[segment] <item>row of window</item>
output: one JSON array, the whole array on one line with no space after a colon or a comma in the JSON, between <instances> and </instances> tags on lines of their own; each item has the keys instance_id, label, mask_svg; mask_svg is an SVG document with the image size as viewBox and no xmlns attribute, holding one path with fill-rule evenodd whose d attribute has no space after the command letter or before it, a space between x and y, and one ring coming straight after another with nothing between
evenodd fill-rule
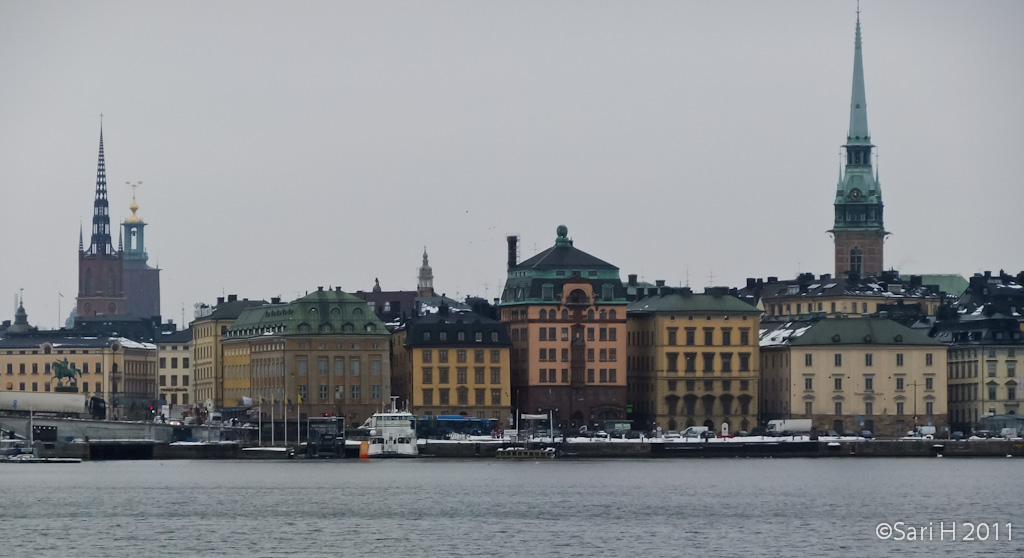
<instances>
[{"instance_id":1,"label":"row of window","mask_svg":"<svg viewBox=\"0 0 1024 558\"><path fill-rule=\"evenodd\" d=\"M720 327L719 341L721 346L731 346L733 339L733 328L729 327ZM715 346L715 328L703 328L703 345L708 346ZM685 339L685 345L690 346L696 345L696 328L689 327L684 329ZM678 327L669 327L667 330L667 344L671 346L678 345ZM750 330L747 328L739 328L739 345L746 346L750 344Z\"/></svg>"},{"instance_id":2,"label":"row of window","mask_svg":"<svg viewBox=\"0 0 1024 558\"><path fill-rule=\"evenodd\" d=\"M696 380L685 380L684 386L686 392L695 392L698 384ZM704 392L714 392L714 380L703 380L701 384ZM721 388L723 392L727 392L731 391L733 384L733 380L720 380L721 384ZM749 391L749 380L738 380L739 391ZM678 380L668 380L667 385L668 391L673 392L677 390L678 384Z\"/></svg>"},{"instance_id":3,"label":"row of window","mask_svg":"<svg viewBox=\"0 0 1024 558\"><path fill-rule=\"evenodd\" d=\"M586 370L586 383L617 383L617 369L613 368L602 368L597 370L590 368ZM539 383L558 383L558 369L542 369L539 370ZM560 376L561 378L561 383L569 383L569 369L562 367ZM576 381L582 381L582 378L577 378Z\"/></svg>"},{"instance_id":4,"label":"row of window","mask_svg":"<svg viewBox=\"0 0 1024 558\"><path fill-rule=\"evenodd\" d=\"M979 385L975 384L949 385L949 402L975 401L978 400ZM1017 399L1017 386L1015 382L1006 384L1007 394L1006 400L1012 401ZM987 401L998 401L998 385L987 385L988 396Z\"/></svg>"},{"instance_id":5,"label":"row of window","mask_svg":"<svg viewBox=\"0 0 1024 558\"><path fill-rule=\"evenodd\" d=\"M596 317L602 320L617 320L617 311L613 309L608 310L602 309L597 313L592 309L588 309L586 315L587 321L593 321ZM550 311L543 309L540 310L540 320L544 321L549 320L555 320L559 319L559 315L556 309L552 308ZM571 315L569 309L561 309L561 320L570 320Z\"/></svg>"},{"instance_id":6,"label":"row of window","mask_svg":"<svg viewBox=\"0 0 1024 558\"><path fill-rule=\"evenodd\" d=\"M444 331L437 332L437 341L442 342L448 341L448 332ZM422 341L427 342L432 342L432 334L429 330L422 332ZM456 334L456 341L462 342L466 341L466 331L458 331ZM483 342L484 338L484 332L478 331L474 333L474 342ZM491 342L499 342L499 331L491 331L489 337Z\"/></svg>"},{"instance_id":7,"label":"row of window","mask_svg":"<svg viewBox=\"0 0 1024 558\"><path fill-rule=\"evenodd\" d=\"M182 368L189 368L190 364L190 359L187 357L181 357L181 364ZM170 359L171 369L177 369L179 360L178 357L171 357ZM167 357L159 357L159 367L162 369L167 368Z\"/></svg>"},{"instance_id":8,"label":"row of window","mask_svg":"<svg viewBox=\"0 0 1024 558\"><path fill-rule=\"evenodd\" d=\"M866 416L874 415L874 402L870 400L864 400L863 414ZM906 404L902 401L895 401L895 416L906 415ZM844 415L844 401L833 401L833 410L835 415ZM934 414L934 401L925 401L924 410L924 414L929 416ZM809 401L804 401L804 415L814 415L813 408L813 402Z\"/></svg>"},{"instance_id":9,"label":"row of window","mask_svg":"<svg viewBox=\"0 0 1024 558\"><path fill-rule=\"evenodd\" d=\"M83 382L82 384L81 393L86 394L90 393L90 382ZM31 382L30 386L33 393L39 391L39 382ZM95 393L102 393L102 382L95 382ZM51 391L51 384L48 382L42 382L43 386L43 391L47 392ZM18 391L26 391L27 382L19 382L18 386ZM6 391L14 391L14 382L6 382Z\"/></svg>"},{"instance_id":10,"label":"row of window","mask_svg":"<svg viewBox=\"0 0 1024 558\"><path fill-rule=\"evenodd\" d=\"M160 375L159 380L159 384L162 388L166 386L168 377L170 378L170 386L175 388L178 384L179 375ZM190 379L190 375L181 375L181 385L186 387L189 386Z\"/></svg>"},{"instance_id":11,"label":"row of window","mask_svg":"<svg viewBox=\"0 0 1024 558\"><path fill-rule=\"evenodd\" d=\"M702 371L706 373L713 373L715 370L715 360L716 354L719 358L720 364L719 371L724 372L733 372L733 361L734 353L701 353L703 366ZM696 371L697 353L683 353L685 368L684 372L695 373ZM670 373L679 371L678 362L679 353L673 352L666 353L667 363L666 371ZM737 370L743 372L750 371L750 353L738 353L739 361Z\"/></svg>"},{"instance_id":12,"label":"row of window","mask_svg":"<svg viewBox=\"0 0 1024 558\"><path fill-rule=\"evenodd\" d=\"M434 379L434 371L432 367L424 367L422 370L422 384L432 384ZM468 383L468 369L463 367L456 368L456 380L458 384L464 384ZM449 384L449 373L450 369L447 367L438 367L438 384ZM492 367L490 370L490 384L501 384L501 367ZM476 367L474 370L474 383L479 384L485 384L485 371L484 367Z\"/></svg>"},{"instance_id":13,"label":"row of window","mask_svg":"<svg viewBox=\"0 0 1024 558\"><path fill-rule=\"evenodd\" d=\"M362 397L362 392L361 385L355 384L350 386L347 393L345 385L335 385L334 402L341 403L345 401L346 392L350 397L350 402L356 403L360 401ZM330 396L330 386L327 384L320 384L318 394L320 402L329 402ZM309 402L309 390L307 385L300 383L297 387L299 396L302 402ZM371 385L370 396L372 400L377 400L381 399L381 385L376 384Z\"/></svg>"},{"instance_id":14,"label":"row of window","mask_svg":"<svg viewBox=\"0 0 1024 558\"><path fill-rule=\"evenodd\" d=\"M440 388L436 390L432 388L422 389L423 405L434 405L434 392L437 391L438 395L438 405L451 405L450 389L444 388ZM469 405L469 394L470 390L465 388L455 389L456 393L456 404L462 406ZM473 389L474 399L474 405L487 405L486 398L487 390L483 389ZM501 389L490 389L490 405L501 405Z\"/></svg>"},{"instance_id":15,"label":"row of window","mask_svg":"<svg viewBox=\"0 0 1024 558\"><path fill-rule=\"evenodd\" d=\"M359 376L361 371L361 359L358 357L349 357L348 362L349 374L354 377ZM345 373L345 357L338 357L334 359L334 374L342 377ZM375 358L370 361L371 376L380 376L382 368L382 362L379 358ZM329 362L327 358L321 358L317 362L319 376L327 376L329 372ZM299 376L306 376L308 372L308 361L304 359L298 359L296 362L297 371ZM273 370L273 364L268 364L268 370ZM280 362L276 368L281 369Z\"/></svg>"},{"instance_id":16,"label":"row of window","mask_svg":"<svg viewBox=\"0 0 1024 558\"><path fill-rule=\"evenodd\" d=\"M925 391L930 391L934 389L934 378L929 376L925 378L924 384L906 384L904 376L895 378L896 391L904 391L906 385L915 386L922 385ZM873 386L873 376L864 376L864 391L874 391ZM834 391L843 391L843 377L833 377ZM804 391L813 391L813 377L806 377L804 380Z\"/></svg>"},{"instance_id":17,"label":"row of window","mask_svg":"<svg viewBox=\"0 0 1024 558\"><path fill-rule=\"evenodd\" d=\"M839 353L834 353L834 367L840 367L843 365L843 354ZM864 365L867 367L873 367L873 353L866 353L864 356ZM897 353L895 356L895 366L900 367L904 366L904 353ZM809 353L805 353L804 358L806 368L813 366L813 354ZM926 353L925 358L925 366L933 366L933 353Z\"/></svg>"},{"instance_id":18,"label":"row of window","mask_svg":"<svg viewBox=\"0 0 1024 558\"><path fill-rule=\"evenodd\" d=\"M978 362L954 362L949 364L949 378L957 379L977 377L978 373ZM998 376L998 362L991 361L987 363L987 376L993 378ZM1016 361L1008 361L1005 362L1006 377L1016 377Z\"/></svg>"},{"instance_id":19,"label":"row of window","mask_svg":"<svg viewBox=\"0 0 1024 558\"><path fill-rule=\"evenodd\" d=\"M160 398L164 401L167 401L169 405L179 405L179 394L175 393L169 394L161 394ZM180 400L180 404L185 405L189 405L189 395L186 393L182 393Z\"/></svg>"},{"instance_id":20,"label":"row of window","mask_svg":"<svg viewBox=\"0 0 1024 558\"><path fill-rule=\"evenodd\" d=\"M438 363L449 363L449 349L437 349L437 359ZM421 349L421 357L423 363L433 363L433 349ZM456 363L466 363L468 356L468 350L459 348L456 352ZM484 363L485 351L480 349L473 350L474 363ZM490 363L496 364L501 362L501 350L490 350Z\"/></svg>"},{"instance_id":21,"label":"row of window","mask_svg":"<svg viewBox=\"0 0 1024 558\"><path fill-rule=\"evenodd\" d=\"M595 341L595 330L598 334L597 339L601 341L617 341L617 327L602 327L595 329L593 326L586 329L586 341ZM560 328L560 338L556 336L556 327L542 327L538 329L539 335L539 341L570 341L569 327L564 327Z\"/></svg>"},{"instance_id":22,"label":"row of window","mask_svg":"<svg viewBox=\"0 0 1024 558\"><path fill-rule=\"evenodd\" d=\"M586 349L586 358L587 362L617 362L617 349L613 348L603 348L596 351L593 347ZM540 348L538 353L540 362L559 362L557 349L553 348L548 349ZM570 362L570 352L568 348L563 348L560 353L561 357L560 362Z\"/></svg>"},{"instance_id":23,"label":"row of window","mask_svg":"<svg viewBox=\"0 0 1024 558\"><path fill-rule=\"evenodd\" d=\"M727 416L733 414L734 410L733 404L735 402L732 396L725 395L717 398L717 401L720 413L715 412L716 397L710 396L705 396L699 399L696 397L684 397L681 401L683 404L681 410L684 416L694 417L697 413L699 400L701 404L700 409L704 415L714 415L718 414ZM750 397L743 397L739 399L739 415L750 415ZM677 407L680 401L678 398L671 398L666 401L668 406L668 414L674 417L677 413Z\"/></svg>"}]
</instances>

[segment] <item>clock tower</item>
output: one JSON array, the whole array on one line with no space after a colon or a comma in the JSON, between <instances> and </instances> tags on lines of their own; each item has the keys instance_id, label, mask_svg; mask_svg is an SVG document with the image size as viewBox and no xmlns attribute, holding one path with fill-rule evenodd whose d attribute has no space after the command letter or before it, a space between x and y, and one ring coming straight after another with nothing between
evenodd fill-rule
<instances>
[{"instance_id":1,"label":"clock tower","mask_svg":"<svg viewBox=\"0 0 1024 558\"><path fill-rule=\"evenodd\" d=\"M123 291L123 265L120 247L116 252L112 245L105 170L102 124L101 124L97 175L90 245L86 249L81 232L79 243L79 289L77 299L77 316L87 318L99 315L123 315L125 302Z\"/></svg>"},{"instance_id":2,"label":"clock tower","mask_svg":"<svg viewBox=\"0 0 1024 558\"><path fill-rule=\"evenodd\" d=\"M846 162L840 172L834 205L835 211L834 227L829 232L834 236L836 277L840 278L851 272L864 276L878 276L883 270L883 250L885 237L890 234L884 229L882 197L877 169L872 168L872 144L867 122L866 100L862 56L860 19L858 10L855 37L855 50L849 131L844 149Z\"/></svg>"}]
</instances>

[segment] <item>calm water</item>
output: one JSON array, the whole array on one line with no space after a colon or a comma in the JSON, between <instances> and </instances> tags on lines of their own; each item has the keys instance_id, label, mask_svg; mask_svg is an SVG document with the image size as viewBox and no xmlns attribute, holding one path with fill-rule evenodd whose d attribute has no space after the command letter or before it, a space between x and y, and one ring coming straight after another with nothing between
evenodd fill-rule
<instances>
[{"instance_id":1,"label":"calm water","mask_svg":"<svg viewBox=\"0 0 1024 558\"><path fill-rule=\"evenodd\" d=\"M1022 459L710 459L505 462L494 460L425 459L384 461L177 461L89 462L78 465L0 465L0 523L5 533L2 556L481 556L857 556L1021 556L1024 551ZM939 542L938 521L1013 522L1014 540L980 542ZM934 524L934 541L879 541L874 532L879 521Z\"/></svg>"}]
</instances>

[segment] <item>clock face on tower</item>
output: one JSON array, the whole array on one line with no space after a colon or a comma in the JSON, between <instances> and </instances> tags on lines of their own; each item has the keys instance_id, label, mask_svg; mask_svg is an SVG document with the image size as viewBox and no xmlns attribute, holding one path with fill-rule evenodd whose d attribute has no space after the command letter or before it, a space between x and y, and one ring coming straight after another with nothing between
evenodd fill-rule
<instances>
[{"instance_id":1,"label":"clock face on tower","mask_svg":"<svg viewBox=\"0 0 1024 558\"><path fill-rule=\"evenodd\" d=\"M116 313L116 307L115 303L111 302L108 306L108 312L112 314Z\"/></svg>"},{"instance_id":2,"label":"clock face on tower","mask_svg":"<svg viewBox=\"0 0 1024 558\"><path fill-rule=\"evenodd\" d=\"M861 194L860 190L855 188L850 193L849 197L853 200L859 200L861 196Z\"/></svg>"},{"instance_id":3,"label":"clock face on tower","mask_svg":"<svg viewBox=\"0 0 1024 558\"><path fill-rule=\"evenodd\" d=\"M84 311L85 311L86 315L90 314L92 310L91 305L90 303L85 303L83 307Z\"/></svg>"}]
</instances>

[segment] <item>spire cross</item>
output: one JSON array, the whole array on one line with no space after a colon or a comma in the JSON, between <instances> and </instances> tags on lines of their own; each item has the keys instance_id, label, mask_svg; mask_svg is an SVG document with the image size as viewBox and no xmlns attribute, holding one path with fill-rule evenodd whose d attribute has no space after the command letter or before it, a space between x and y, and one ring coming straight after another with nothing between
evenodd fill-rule
<instances>
[{"instance_id":1,"label":"spire cross","mask_svg":"<svg viewBox=\"0 0 1024 558\"><path fill-rule=\"evenodd\" d=\"M126 181L126 184L130 186L132 188L133 194L133 201L137 200L136 199L136 188L144 182L140 181L133 183L129 181Z\"/></svg>"}]
</instances>

